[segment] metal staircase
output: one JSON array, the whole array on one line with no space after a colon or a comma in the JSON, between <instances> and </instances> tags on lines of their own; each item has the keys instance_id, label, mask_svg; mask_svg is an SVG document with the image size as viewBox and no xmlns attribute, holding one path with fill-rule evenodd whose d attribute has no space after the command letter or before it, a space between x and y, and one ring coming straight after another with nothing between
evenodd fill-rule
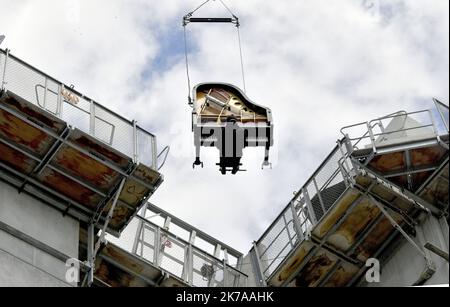
<instances>
[{"instance_id":1,"label":"metal staircase","mask_svg":"<svg viewBox=\"0 0 450 307\"><path fill-rule=\"evenodd\" d=\"M279 286L349 286L357 284L366 269L365 263L370 258L382 258L396 242L406 238L425 258L427 267L423 274L423 282L435 272L428 253L412 239L416 234L415 229L427 215L444 216L448 210L448 131L440 134L429 110L409 113L403 111L367 122L346 127L342 129L359 128L359 136L355 137L345 132L343 138L276 219L251 250L255 271L263 279L260 285ZM427 114L429 121L424 120Z\"/></svg>"}]
</instances>

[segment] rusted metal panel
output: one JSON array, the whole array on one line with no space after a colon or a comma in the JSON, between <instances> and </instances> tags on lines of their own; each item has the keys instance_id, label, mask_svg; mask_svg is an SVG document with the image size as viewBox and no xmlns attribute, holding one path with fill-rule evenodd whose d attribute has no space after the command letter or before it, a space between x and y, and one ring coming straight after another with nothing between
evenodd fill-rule
<instances>
[{"instance_id":1,"label":"rusted metal panel","mask_svg":"<svg viewBox=\"0 0 450 307\"><path fill-rule=\"evenodd\" d=\"M441 146L437 145L432 147L418 148L411 150L410 154L411 156L411 163L413 167L434 166L439 163L442 158L448 151Z\"/></svg>"},{"instance_id":2,"label":"rusted metal panel","mask_svg":"<svg viewBox=\"0 0 450 307\"><path fill-rule=\"evenodd\" d=\"M41 157L44 155L55 141L56 140L44 132L32 126L10 113L0 109L0 135L21 146L35 153ZM10 93L3 95L0 99L0 103L16 111L21 113L29 119L38 124L53 130L55 133L60 134L66 126L65 123L41 109Z\"/></svg>"},{"instance_id":3,"label":"rusted metal panel","mask_svg":"<svg viewBox=\"0 0 450 307\"><path fill-rule=\"evenodd\" d=\"M372 160L369 165L373 168L380 172L388 172L402 170L406 169L406 165L404 153L402 150L401 152L397 152L381 155L375 156Z\"/></svg>"},{"instance_id":4,"label":"rusted metal panel","mask_svg":"<svg viewBox=\"0 0 450 307\"><path fill-rule=\"evenodd\" d=\"M113 215L108 226L118 232L120 232L129 220L134 214L135 210L131 210L127 207L119 203L119 205L118 203L114 209L113 214ZM107 205L104 210L105 214L109 211L112 204L111 200Z\"/></svg>"},{"instance_id":5,"label":"rusted metal panel","mask_svg":"<svg viewBox=\"0 0 450 307\"><path fill-rule=\"evenodd\" d=\"M354 265L344 262L339 265L339 266L335 273L333 273L329 279L324 285L324 287L345 287L355 275L358 271L358 267Z\"/></svg>"},{"instance_id":6,"label":"rusted metal panel","mask_svg":"<svg viewBox=\"0 0 450 307\"><path fill-rule=\"evenodd\" d=\"M131 163L131 158L124 155L119 152L108 145L77 129L75 129L71 134L69 140L78 145L82 148L92 153L97 156L100 156L114 163L118 167L124 170L127 170L132 162Z\"/></svg>"},{"instance_id":7,"label":"rusted metal panel","mask_svg":"<svg viewBox=\"0 0 450 307\"><path fill-rule=\"evenodd\" d=\"M377 217L380 212L377 206L370 201L368 197L364 197L348 214L345 219L335 232L330 235L327 240L328 243L333 246L340 251L345 252L353 245L360 234L373 219Z\"/></svg>"},{"instance_id":8,"label":"rusted metal panel","mask_svg":"<svg viewBox=\"0 0 450 307\"><path fill-rule=\"evenodd\" d=\"M142 280L137 278L131 274L123 270L101 258L97 258L96 264L95 277L99 279L103 282L107 284L111 287L146 287L150 286Z\"/></svg>"},{"instance_id":9,"label":"rusted metal panel","mask_svg":"<svg viewBox=\"0 0 450 307\"><path fill-rule=\"evenodd\" d=\"M319 246L315 248L313 243L307 240L303 241L286 261L277 270L269 282L270 286L281 286L301 268L294 280L290 284L291 286L308 287L318 286L326 276L329 277L323 286L330 287L341 287L346 285L360 269L360 265L375 253L390 235L395 231L389 220L383 216L373 199L363 195L356 189L349 189L320 222L312 231L313 237L323 240L326 236L325 242L329 248L325 250ZM414 206L379 183L371 186L371 193L399 208L406 213L412 211ZM369 188L373 180L367 177L358 176L357 181L360 187ZM404 219L398 214L389 209L389 213L401 226ZM337 253L346 255L355 260L354 264L340 258L340 262L336 265L338 258ZM339 221L340 225L332 233L330 232ZM349 212L351 204L355 204ZM350 255L349 250L354 250Z\"/></svg>"},{"instance_id":10,"label":"rusted metal panel","mask_svg":"<svg viewBox=\"0 0 450 307\"><path fill-rule=\"evenodd\" d=\"M154 170L148 167L141 163L138 166L134 171L132 175L137 178L152 186L156 184L156 182L160 179L161 175L161 174Z\"/></svg>"},{"instance_id":11,"label":"rusted metal panel","mask_svg":"<svg viewBox=\"0 0 450 307\"><path fill-rule=\"evenodd\" d=\"M272 286L281 286L298 268L303 262L305 258L314 246L310 241L304 241L298 246L296 250L286 263L282 265L281 269L278 270L278 273L268 282Z\"/></svg>"},{"instance_id":12,"label":"rusted metal panel","mask_svg":"<svg viewBox=\"0 0 450 307\"><path fill-rule=\"evenodd\" d=\"M448 176L449 168L448 163L437 176L421 191L420 195L423 199L429 203L434 205L439 208L443 208L448 205L449 201L449 193Z\"/></svg>"},{"instance_id":13,"label":"rusted metal panel","mask_svg":"<svg viewBox=\"0 0 450 307\"><path fill-rule=\"evenodd\" d=\"M337 261L337 257L332 254L321 248L315 254L308 262L302 270L295 279L295 286L300 287L314 287L318 285L320 281L333 267Z\"/></svg>"},{"instance_id":14,"label":"rusted metal panel","mask_svg":"<svg viewBox=\"0 0 450 307\"><path fill-rule=\"evenodd\" d=\"M69 174L77 177L89 183L94 187L104 192L110 192L120 179L121 175L112 169L75 149L63 144L51 163L57 166L65 171Z\"/></svg>"},{"instance_id":15,"label":"rusted metal panel","mask_svg":"<svg viewBox=\"0 0 450 307\"><path fill-rule=\"evenodd\" d=\"M110 243L101 251L96 266L95 276L113 287L131 287L152 286L147 282L144 279L156 282L163 272L149 263L126 251L113 244ZM180 280L173 278L171 278L162 283L161 286L188 286Z\"/></svg>"},{"instance_id":16,"label":"rusted metal panel","mask_svg":"<svg viewBox=\"0 0 450 307\"><path fill-rule=\"evenodd\" d=\"M28 157L24 154L19 152L4 144L0 143L0 161L4 162L8 165L23 173L28 174L32 171L37 164L36 161Z\"/></svg>"},{"instance_id":17,"label":"rusted metal panel","mask_svg":"<svg viewBox=\"0 0 450 307\"><path fill-rule=\"evenodd\" d=\"M142 205L152 191L137 181L132 179L135 177L151 186L154 186L160 178L161 175L157 172L149 168L142 164L140 164L126 181L119 197L120 201L128 205L128 207L119 203L116 207L113 213L113 216L110 222L111 227L119 231L125 226L127 222ZM112 204L111 200L105 208L105 212L108 212Z\"/></svg>"},{"instance_id":18,"label":"rusted metal panel","mask_svg":"<svg viewBox=\"0 0 450 307\"><path fill-rule=\"evenodd\" d=\"M37 106L30 103L16 95L8 91L5 95L0 98L0 102L17 111L25 115L29 118L36 122L38 122L51 129L55 132L61 132L67 125L61 120L42 109Z\"/></svg>"},{"instance_id":19,"label":"rusted metal panel","mask_svg":"<svg viewBox=\"0 0 450 307\"><path fill-rule=\"evenodd\" d=\"M407 213L411 211L414 207L411 203L400 197L391 190L381 184L377 184L372 187L371 192L378 197L388 203L389 203L403 211Z\"/></svg>"},{"instance_id":20,"label":"rusted metal panel","mask_svg":"<svg viewBox=\"0 0 450 307\"><path fill-rule=\"evenodd\" d=\"M378 223L372 231L367 235L365 239L360 245L356 247L355 252L350 256L364 262L375 253L378 249L390 235L394 230L393 226L387 218L383 217ZM401 217L398 215L391 212L390 213L398 223L401 222Z\"/></svg>"},{"instance_id":21,"label":"rusted metal panel","mask_svg":"<svg viewBox=\"0 0 450 307\"><path fill-rule=\"evenodd\" d=\"M354 190L348 190L343 196L333 207L316 227L313 231L314 235L319 238L323 238L327 233L337 222L343 215L351 205L355 201L360 197L361 193L353 189Z\"/></svg>"},{"instance_id":22,"label":"rusted metal panel","mask_svg":"<svg viewBox=\"0 0 450 307\"><path fill-rule=\"evenodd\" d=\"M407 176L402 174L394 177L390 177L389 180L398 185L409 189L414 192L432 175L433 171L426 170L417 172L420 168L435 167L439 165L448 151L441 146L435 145L436 146L422 147L409 150L410 160L410 165L406 166L406 151L395 152L381 155L374 157L369 166L382 174L390 173L400 171L405 172L410 171L414 171L409 182Z\"/></svg>"},{"instance_id":23,"label":"rusted metal panel","mask_svg":"<svg viewBox=\"0 0 450 307\"><path fill-rule=\"evenodd\" d=\"M40 181L60 193L74 200L83 205L87 208L91 210L96 208L99 203L102 199L100 195L99 195L87 188L72 180L67 177L46 167L38 177Z\"/></svg>"}]
</instances>

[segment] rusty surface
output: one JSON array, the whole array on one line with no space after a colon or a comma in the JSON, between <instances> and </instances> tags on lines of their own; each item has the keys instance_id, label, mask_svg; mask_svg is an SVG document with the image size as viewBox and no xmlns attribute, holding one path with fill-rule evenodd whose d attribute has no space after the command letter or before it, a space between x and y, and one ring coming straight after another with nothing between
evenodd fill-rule
<instances>
[{"instance_id":1,"label":"rusty surface","mask_svg":"<svg viewBox=\"0 0 450 307\"><path fill-rule=\"evenodd\" d=\"M355 180L357 184L365 188L368 188L372 182L372 180L366 176L364 176L358 175Z\"/></svg>"},{"instance_id":2,"label":"rusty surface","mask_svg":"<svg viewBox=\"0 0 450 307\"><path fill-rule=\"evenodd\" d=\"M372 231L368 234L366 238L356 249L354 254L350 256L359 260L364 262L374 254L385 241L394 230L393 226L387 218L383 217L378 223ZM395 221L399 224L402 220L400 216L390 211L391 216L393 216Z\"/></svg>"},{"instance_id":3,"label":"rusty surface","mask_svg":"<svg viewBox=\"0 0 450 307\"><path fill-rule=\"evenodd\" d=\"M47 168L46 167L39 176L40 180L49 187L70 198L85 206L89 209L95 209L101 200L100 196L94 192L77 183L63 175L55 172Z\"/></svg>"},{"instance_id":4,"label":"rusty surface","mask_svg":"<svg viewBox=\"0 0 450 307\"><path fill-rule=\"evenodd\" d=\"M7 165L12 167L17 170L26 174L30 173L37 164L37 162L29 158L25 154L21 153L2 143L0 143L0 161L4 162Z\"/></svg>"},{"instance_id":5,"label":"rusty surface","mask_svg":"<svg viewBox=\"0 0 450 307\"><path fill-rule=\"evenodd\" d=\"M145 277L150 280L157 280L161 275L160 269L158 269L134 255L122 249L115 245L110 243L101 251L101 255L106 256L127 269L131 274L126 272L113 264L108 262L110 260L104 259L99 263L98 263L95 275L103 281L114 287L130 287L151 286L136 275L140 275ZM168 286L172 285L183 286L183 283L173 278L166 280L166 284L162 286Z\"/></svg>"},{"instance_id":6,"label":"rusty surface","mask_svg":"<svg viewBox=\"0 0 450 307\"><path fill-rule=\"evenodd\" d=\"M98 156L100 155L113 162L119 167L125 170L127 169L131 162L131 159L120 153L109 146L98 141L94 138L79 130L76 128L69 138L70 140L84 149L94 153Z\"/></svg>"},{"instance_id":7,"label":"rusty surface","mask_svg":"<svg viewBox=\"0 0 450 307\"><path fill-rule=\"evenodd\" d=\"M355 242L358 236L366 227L380 212L376 205L372 203L368 198L364 198L353 208L342 223L335 232L330 235L327 240L328 243L333 246L337 249L343 252L347 251Z\"/></svg>"},{"instance_id":8,"label":"rusty surface","mask_svg":"<svg viewBox=\"0 0 450 307\"><path fill-rule=\"evenodd\" d=\"M35 128L9 113L2 110L0 110L0 137L4 137L15 143L20 145L36 153L40 156L43 156L47 150L48 150L55 140L51 137L45 133L40 130Z\"/></svg>"},{"instance_id":9,"label":"rusty surface","mask_svg":"<svg viewBox=\"0 0 450 307\"><path fill-rule=\"evenodd\" d=\"M43 124L56 132L60 132L65 126L64 122L55 117L48 113L44 110L28 102L9 92L4 97L0 99L0 103L3 103L16 110L22 113L28 117L33 119L38 122Z\"/></svg>"},{"instance_id":10,"label":"rusty surface","mask_svg":"<svg viewBox=\"0 0 450 307\"><path fill-rule=\"evenodd\" d=\"M414 149L410 151L411 159L411 163L413 167L429 166L433 166L440 162L440 161L447 151L441 146L437 145L437 146L421 148Z\"/></svg>"},{"instance_id":11,"label":"rusty surface","mask_svg":"<svg viewBox=\"0 0 450 307\"><path fill-rule=\"evenodd\" d=\"M19 145L32 151L38 154L38 156L43 156L50 147L55 141L55 140L44 132L28 124L22 120L8 112L0 110L0 135ZM10 95L5 95L0 99L0 103L7 105L12 109L19 112L37 124L44 125L51 129L59 135L65 127L65 123L37 107L19 98Z\"/></svg>"},{"instance_id":12,"label":"rusty surface","mask_svg":"<svg viewBox=\"0 0 450 307\"><path fill-rule=\"evenodd\" d=\"M52 164L57 166L70 174L90 183L91 185L104 192L108 192L116 185L120 178L120 174L103 164L97 161L75 149L64 144L60 149L52 162Z\"/></svg>"},{"instance_id":13,"label":"rusty surface","mask_svg":"<svg viewBox=\"0 0 450 307\"><path fill-rule=\"evenodd\" d=\"M135 212L131 210L124 206L119 203L118 203L115 208L113 212L113 215L110 221L109 227L117 231L120 231L125 225ZM105 215L109 212L112 202L111 200L105 208L104 213Z\"/></svg>"},{"instance_id":14,"label":"rusty surface","mask_svg":"<svg viewBox=\"0 0 450 307\"><path fill-rule=\"evenodd\" d=\"M95 277L99 279L112 287L143 287L148 286L146 283L129 273L124 271L103 259L102 259L96 263Z\"/></svg>"},{"instance_id":15,"label":"rusty surface","mask_svg":"<svg viewBox=\"0 0 450 307\"><path fill-rule=\"evenodd\" d=\"M280 286L288 278L293 274L302 263L304 259L308 254L309 252L314 246L311 242L303 241L297 249L293 255L282 267L279 273L276 274L269 282L271 286Z\"/></svg>"},{"instance_id":16,"label":"rusty surface","mask_svg":"<svg viewBox=\"0 0 450 307\"><path fill-rule=\"evenodd\" d=\"M123 201L132 206L135 207L139 206L143 200L147 197L150 191L145 187L130 178L128 179L127 179L123 189L119 197L120 200Z\"/></svg>"},{"instance_id":17,"label":"rusty surface","mask_svg":"<svg viewBox=\"0 0 450 307\"><path fill-rule=\"evenodd\" d=\"M150 185L154 185L160 177L161 175L157 171L153 170L150 168L141 163L140 163L136 169L134 171L132 175Z\"/></svg>"},{"instance_id":18,"label":"rusty surface","mask_svg":"<svg viewBox=\"0 0 450 307\"><path fill-rule=\"evenodd\" d=\"M390 153L382 155L376 156L373 158L369 165L373 168L382 173L386 172L397 171L405 169L406 167L404 152L393 152L395 153Z\"/></svg>"},{"instance_id":19,"label":"rusty surface","mask_svg":"<svg viewBox=\"0 0 450 307\"><path fill-rule=\"evenodd\" d=\"M345 287L355 275L358 271L358 267L348 263L341 263L336 271L324 285L324 287Z\"/></svg>"},{"instance_id":20,"label":"rusty surface","mask_svg":"<svg viewBox=\"0 0 450 307\"><path fill-rule=\"evenodd\" d=\"M438 166L447 152L442 146L436 145L436 146L417 148L410 150L411 167L412 171L416 168ZM386 154L374 157L374 159L370 162L369 166L382 174L397 171L406 171L405 153L403 150L402 152L398 152ZM403 175L389 178L390 181L402 187L410 188L413 193L426 181L433 172L429 171L424 171L422 172L417 172L412 175L412 187L409 187L407 177Z\"/></svg>"},{"instance_id":21,"label":"rusty surface","mask_svg":"<svg viewBox=\"0 0 450 307\"><path fill-rule=\"evenodd\" d=\"M325 235L336 223L347 210L350 206L360 195L359 191L352 190L348 190L346 193L333 207L322 220L314 229L313 234L319 238L323 238Z\"/></svg>"},{"instance_id":22,"label":"rusty surface","mask_svg":"<svg viewBox=\"0 0 450 307\"><path fill-rule=\"evenodd\" d=\"M435 179L434 179L421 191L420 195L423 199L439 208L442 208L449 203L449 193L448 176L449 168L448 163L445 168L437 175Z\"/></svg>"},{"instance_id":23,"label":"rusty surface","mask_svg":"<svg viewBox=\"0 0 450 307\"><path fill-rule=\"evenodd\" d=\"M328 271L332 269L338 259L333 255L329 253L322 249L320 249L308 262L302 270L297 276L295 280L295 285L298 287L313 287L317 286L321 279Z\"/></svg>"}]
</instances>

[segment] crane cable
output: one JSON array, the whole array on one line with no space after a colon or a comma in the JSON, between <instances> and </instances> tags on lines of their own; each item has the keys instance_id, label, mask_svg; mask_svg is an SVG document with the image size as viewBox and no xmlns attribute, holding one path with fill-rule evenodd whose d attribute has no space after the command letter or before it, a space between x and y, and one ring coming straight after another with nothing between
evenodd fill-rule
<instances>
[{"instance_id":1,"label":"crane cable","mask_svg":"<svg viewBox=\"0 0 450 307\"><path fill-rule=\"evenodd\" d=\"M193 14L206 4L212 0L206 0L192 11L187 14L183 17L184 40L185 54L185 62L187 79L188 93L188 101L190 105L192 105L191 90L191 85L189 65L188 47L186 26L187 26L189 18L193 16ZM239 49L240 62L242 78L244 93L246 93L246 87L244 66L243 59L242 45L241 40L239 19L222 0L218 0L231 15L234 19L230 21L236 25L237 30L237 34Z\"/></svg>"}]
</instances>

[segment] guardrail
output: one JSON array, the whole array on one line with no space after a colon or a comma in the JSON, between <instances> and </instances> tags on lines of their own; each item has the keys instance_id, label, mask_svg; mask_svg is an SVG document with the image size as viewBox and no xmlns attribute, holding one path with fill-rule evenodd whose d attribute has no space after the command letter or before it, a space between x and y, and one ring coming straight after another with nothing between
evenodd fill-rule
<instances>
[{"instance_id":1,"label":"guardrail","mask_svg":"<svg viewBox=\"0 0 450 307\"><path fill-rule=\"evenodd\" d=\"M348 157L344 147L339 143L319 167L296 194L259 240L255 244L261 265L261 274L264 278L268 279L291 251L302 241L310 235L310 231L333 204L337 198L349 185L348 180L351 162L347 161Z\"/></svg>"},{"instance_id":2,"label":"guardrail","mask_svg":"<svg viewBox=\"0 0 450 307\"><path fill-rule=\"evenodd\" d=\"M164 270L185 281L188 285L199 287L246 287L248 279L247 275L241 272L237 268L242 258L242 254L238 253L231 248L223 244L172 216L168 216L163 210L149 204L143 208L143 216L137 216L138 226L132 252L155 266ZM199 239L214 248L214 256L197 246ZM148 207L151 214L150 219L159 217L162 227L144 217ZM178 235L172 232L177 227ZM182 232L186 233L186 237L182 238Z\"/></svg>"},{"instance_id":3,"label":"guardrail","mask_svg":"<svg viewBox=\"0 0 450 307\"><path fill-rule=\"evenodd\" d=\"M370 148L375 152L382 142L387 140L387 138L404 133L414 133L418 137L433 134L433 136L437 136L437 129L431 110L421 110L419 111L411 112L401 111L366 122L359 123L343 127L340 131L343 136L347 138L351 145L353 150L364 149ZM394 119L399 119L398 123L398 128L392 127L390 130L388 126ZM407 120L415 120L410 122L406 125Z\"/></svg>"},{"instance_id":4,"label":"guardrail","mask_svg":"<svg viewBox=\"0 0 450 307\"><path fill-rule=\"evenodd\" d=\"M23 61L10 54L8 50L0 50L0 89L10 91L59 118L67 122L71 126L76 127L133 159L135 163L142 163L154 169L157 169L157 150L156 137L137 125L136 121L130 121L103 106L86 96L76 91L72 86L68 86L44 73Z\"/></svg>"},{"instance_id":5,"label":"guardrail","mask_svg":"<svg viewBox=\"0 0 450 307\"><path fill-rule=\"evenodd\" d=\"M280 214L255 244L251 251L259 259L254 264L257 274L267 281L289 254L293 250L306 238L310 235L311 230L339 198L351 185L357 167L350 158L351 154L358 149L368 149L376 152L377 148L386 136L415 130L417 136L437 136L437 129L430 109L414 112L401 111L366 122L359 123L342 128L343 138L301 188ZM402 118L404 122L396 127L388 126L391 121L397 118ZM405 127L407 119L416 119L417 125ZM356 128L356 135L348 133L345 129ZM263 280L260 285L265 285Z\"/></svg>"}]
</instances>

